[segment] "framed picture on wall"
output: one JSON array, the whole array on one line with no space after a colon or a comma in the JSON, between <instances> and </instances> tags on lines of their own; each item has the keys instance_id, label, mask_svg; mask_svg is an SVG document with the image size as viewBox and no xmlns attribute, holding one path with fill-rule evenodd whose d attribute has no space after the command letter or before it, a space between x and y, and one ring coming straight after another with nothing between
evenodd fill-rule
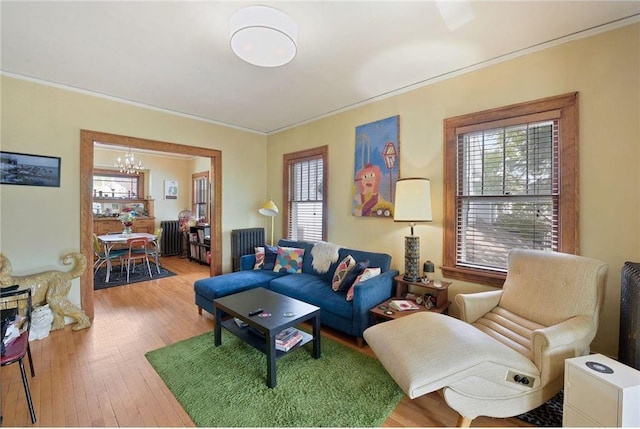
<instances>
[{"instance_id":1,"label":"framed picture on wall","mask_svg":"<svg viewBox=\"0 0 640 429\"><path fill-rule=\"evenodd\" d=\"M61 161L60 157L43 156L0 151L0 184L54 187L60 187Z\"/></svg>"},{"instance_id":2,"label":"framed picture on wall","mask_svg":"<svg viewBox=\"0 0 640 429\"><path fill-rule=\"evenodd\" d=\"M164 191L165 199L177 199L178 197L178 182L173 180L165 180L164 183Z\"/></svg>"},{"instance_id":3,"label":"framed picture on wall","mask_svg":"<svg viewBox=\"0 0 640 429\"><path fill-rule=\"evenodd\" d=\"M395 183L399 176L399 116L394 116L356 127L355 160L352 212L353 216L362 217L376 217L393 218Z\"/></svg>"}]
</instances>

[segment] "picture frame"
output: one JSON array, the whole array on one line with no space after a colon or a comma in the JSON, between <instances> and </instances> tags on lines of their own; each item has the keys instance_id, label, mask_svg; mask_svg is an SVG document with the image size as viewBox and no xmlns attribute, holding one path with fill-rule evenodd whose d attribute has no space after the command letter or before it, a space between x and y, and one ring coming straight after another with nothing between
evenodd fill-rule
<instances>
[{"instance_id":1,"label":"picture frame","mask_svg":"<svg viewBox=\"0 0 640 429\"><path fill-rule=\"evenodd\" d=\"M41 186L48 187L60 187L61 169L61 158L59 157L28 154L13 152L0 151L0 184L7 185Z\"/></svg>"},{"instance_id":2,"label":"picture frame","mask_svg":"<svg viewBox=\"0 0 640 429\"><path fill-rule=\"evenodd\" d=\"M395 181L399 179L400 150L399 115L357 126L355 130L355 154L352 211L352 215L358 217L379 217L393 219Z\"/></svg>"},{"instance_id":3,"label":"picture frame","mask_svg":"<svg viewBox=\"0 0 640 429\"><path fill-rule=\"evenodd\" d=\"M178 198L178 190L179 192L178 182L174 180L165 180L164 183L164 198L169 200Z\"/></svg>"}]
</instances>

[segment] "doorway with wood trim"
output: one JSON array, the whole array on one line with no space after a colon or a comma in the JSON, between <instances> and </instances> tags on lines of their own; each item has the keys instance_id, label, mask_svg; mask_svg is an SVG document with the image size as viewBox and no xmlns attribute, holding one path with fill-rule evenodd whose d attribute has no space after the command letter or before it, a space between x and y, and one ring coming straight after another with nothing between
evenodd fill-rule
<instances>
[{"instance_id":1,"label":"doorway with wood trim","mask_svg":"<svg viewBox=\"0 0 640 429\"><path fill-rule=\"evenodd\" d=\"M210 275L220 274L222 270L221 207L221 173L222 153L218 150L119 135L85 130L81 130L80 163L80 201L81 213L80 226L81 230L80 239L80 250L90 261L93 256L92 234L93 230L93 211L92 207L93 197L92 181L94 165L94 143L98 142L125 148L150 150L171 153L189 154L210 159L211 183L211 208L208 213L208 221L211 226L211 252ZM81 277L81 307L90 318L94 317L93 279L92 270L87 270Z\"/></svg>"}]
</instances>

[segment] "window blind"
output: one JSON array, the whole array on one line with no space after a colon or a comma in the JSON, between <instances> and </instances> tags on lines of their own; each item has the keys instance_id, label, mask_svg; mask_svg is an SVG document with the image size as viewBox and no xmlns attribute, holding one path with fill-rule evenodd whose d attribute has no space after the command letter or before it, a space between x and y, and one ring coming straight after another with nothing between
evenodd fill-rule
<instances>
[{"instance_id":1,"label":"window blind","mask_svg":"<svg viewBox=\"0 0 640 429\"><path fill-rule=\"evenodd\" d=\"M208 177L201 176L193 179L193 184L194 210L196 218L207 218L207 206L208 200L207 196L208 182Z\"/></svg>"},{"instance_id":2,"label":"window blind","mask_svg":"<svg viewBox=\"0 0 640 429\"><path fill-rule=\"evenodd\" d=\"M322 201L323 177L323 158L307 159L291 163L289 167L289 202L288 237L294 240L313 241L321 241L323 236L323 205Z\"/></svg>"},{"instance_id":3,"label":"window blind","mask_svg":"<svg viewBox=\"0 0 640 429\"><path fill-rule=\"evenodd\" d=\"M553 119L461 133L457 134L457 163L456 254L457 264L462 267L477 268L507 272L507 254L513 247L558 251L559 181L559 142L558 119Z\"/></svg>"}]
</instances>

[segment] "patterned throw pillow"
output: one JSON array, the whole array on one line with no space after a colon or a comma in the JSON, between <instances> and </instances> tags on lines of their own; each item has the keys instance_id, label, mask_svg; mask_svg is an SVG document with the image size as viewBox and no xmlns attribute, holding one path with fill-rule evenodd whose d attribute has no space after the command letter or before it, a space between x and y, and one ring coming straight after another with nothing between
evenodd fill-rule
<instances>
[{"instance_id":1,"label":"patterned throw pillow","mask_svg":"<svg viewBox=\"0 0 640 429\"><path fill-rule=\"evenodd\" d=\"M264 264L265 252L264 247L256 247L254 248L255 252L255 261L254 268L252 269L256 270L263 269Z\"/></svg>"},{"instance_id":2,"label":"patterned throw pillow","mask_svg":"<svg viewBox=\"0 0 640 429\"><path fill-rule=\"evenodd\" d=\"M351 287L358 276L360 276L369 265L369 261L368 260L359 262L345 275L338 288L338 292L343 291L341 292L345 292Z\"/></svg>"},{"instance_id":3,"label":"patterned throw pillow","mask_svg":"<svg viewBox=\"0 0 640 429\"><path fill-rule=\"evenodd\" d=\"M278 246L273 246L267 245L265 246L255 247L255 254L256 260L254 266L254 270L260 269L265 270L273 270L278 250Z\"/></svg>"},{"instance_id":4,"label":"patterned throw pillow","mask_svg":"<svg viewBox=\"0 0 640 429\"><path fill-rule=\"evenodd\" d=\"M277 246L265 245L265 254L263 270L273 270L276 260L279 249L279 247Z\"/></svg>"},{"instance_id":5,"label":"patterned throw pillow","mask_svg":"<svg viewBox=\"0 0 640 429\"><path fill-rule=\"evenodd\" d=\"M381 273L381 268L366 268L355 280L353 284L349 289L346 296L346 301L353 301L354 289L358 284L376 276Z\"/></svg>"},{"instance_id":6,"label":"patterned throw pillow","mask_svg":"<svg viewBox=\"0 0 640 429\"><path fill-rule=\"evenodd\" d=\"M288 247L278 247L277 254L273 271L279 272L296 273L302 273L302 265L305 249Z\"/></svg>"},{"instance_id":7,"label":"patterned throw pillow","mask_svg":"<svg viewBox=\"0 0 640 429\"><path fill-rule=\"evenodd\" d=\"M348 255L339 263L334 272L332 279L332 289L337 292L341 283L344 278L348 273L356 264L355 259L350 255Z\"/></svg>"}]
</instances>

